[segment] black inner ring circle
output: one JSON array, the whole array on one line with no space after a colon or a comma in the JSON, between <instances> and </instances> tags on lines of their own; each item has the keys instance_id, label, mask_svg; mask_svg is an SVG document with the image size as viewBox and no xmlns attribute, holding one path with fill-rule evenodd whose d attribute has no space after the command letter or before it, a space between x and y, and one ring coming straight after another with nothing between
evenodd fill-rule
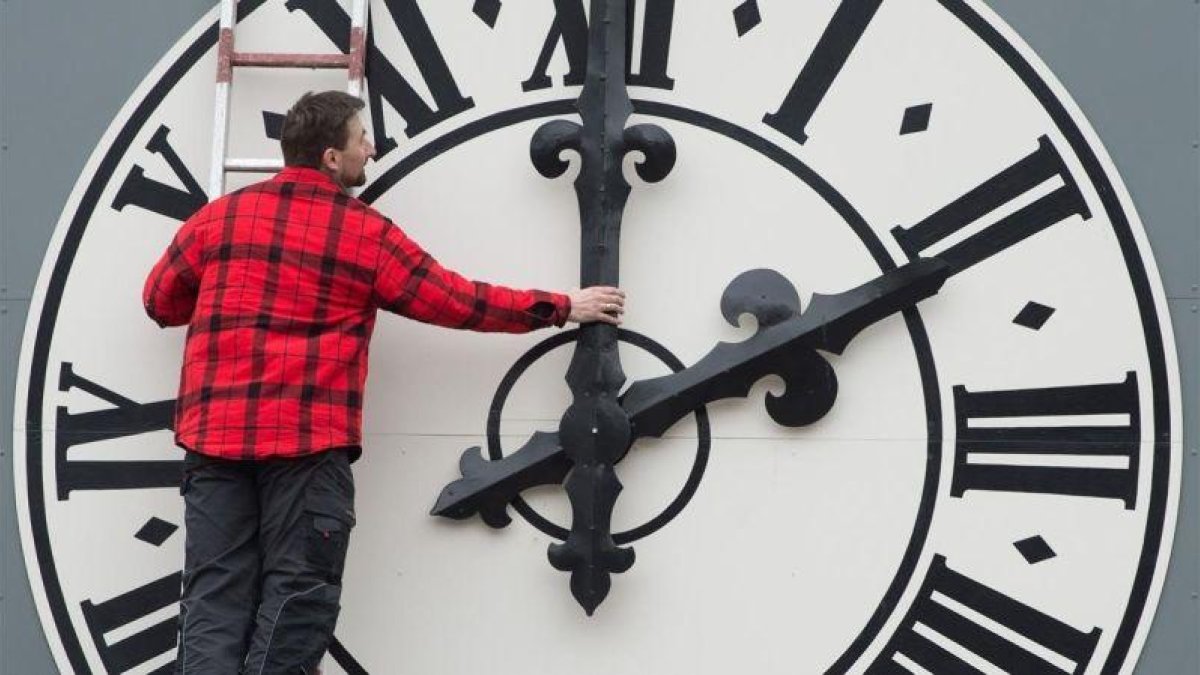
<instances>
[{"instance_id":1,"label":"black inner ring circle","mask_svg":"<svg viewBox=\"0 0 1200 675\"><path fill-rule=\"evenodd\" d=\"M621 545L632 542L654 533L680 513L694 495L705 470L711 446L711 432L706 406L695 411L698 439L696 457L688 477L681 491L662 512L638 527L611 535L615 543ZM530 365L552 350L575 341L579 331L575 329L562 332L541 342L519 358L504 376L492 401L487 421L487 451L490 459L495 461L504 458L499 432L501 414L508 395L519 379ZM684 369L684 364L663 346L647 336L625 329L618 329L618 339L647 351L676 372ZM540 514L521 497L517 496L510 505L531 525L550 536L564 541L569 537L569 530L549 520Z\"/></svg>"}]
</instances>

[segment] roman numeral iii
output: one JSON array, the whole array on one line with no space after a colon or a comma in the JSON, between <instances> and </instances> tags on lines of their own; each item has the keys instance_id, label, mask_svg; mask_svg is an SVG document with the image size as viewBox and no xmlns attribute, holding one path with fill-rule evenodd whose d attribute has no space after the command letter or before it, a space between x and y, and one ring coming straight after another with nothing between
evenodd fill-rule
<instances>
[{"instance_id":1,"label":"roman numeral iii","mask_svg":"<svg viewBox=\"0 0 1200 675\"><path fill-rule=\"evenodd\" d=\"M961 385L953 387L957 435L951 494L959 498L968 490L1008 491L1121 499L1129 510L1136 504L1141 431L1137 377L1130 371L1122 382L1033 389L972 392ZM1096 424L1093 415L1108 415L1114 423L1104 425ZM987 423L996 418L1006 418L1006 423ZM1070 460L1073 466L1061 465Z\"/></svg>"}]
</instances>

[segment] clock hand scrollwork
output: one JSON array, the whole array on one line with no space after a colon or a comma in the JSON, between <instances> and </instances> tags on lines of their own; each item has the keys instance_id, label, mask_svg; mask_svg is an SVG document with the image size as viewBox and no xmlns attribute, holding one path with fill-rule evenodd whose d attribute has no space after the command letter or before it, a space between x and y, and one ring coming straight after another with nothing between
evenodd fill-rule
<instances>
[{"instance_id":1,"label":"clock hand scrollwork","mask_svg":"<svg viewBox=\"0 0 1200 675\"><path fill-rule=\"evenodd\" d=\"M490 461L484 459L481 448L477 446L466 449L460 458L459 469L462 477L443 488L430 514L459 520L466 519L478 513L483 521L492 528L506 527L512 521L507 512L508 504L520 493L535 486L561 484L571 468L571 463L563 449L557 432L539 432L534 433L520 449L500 460Z\"/></svg>"},{"instance_id":2,"label":"clock hand scrollwork","mask_svg":"<svg viewBox=\"0 0 1200 675\"><path fill-rule=\"evenodd\" d=\"M799 313L795 290L785 278L772 270L754 270L742 274L728 286L720 302L724 317L735 326L741 313L754 313L760 325L755 335L740 343L719 343L695 364L681 372L633 383L622 397L622 407L629 413L636 437L659 436L681 418L706 403L726 398L747 396L755 382L773 373L784 378L786 389L782 396L768 394L766 405L769 416L783 426L802 426L819 420L832 406L838 389L832 367L816 350L840 354L857 334L874 323L937 293L952 271L940 258L920 258L855 288L835 295L814 294L806 310Z\"/></svg>"},{"instance_id":3,"label":"clock hand scrollwork","mask_svg":"<svg viewBox=\"0 0 1200 675\"><path fill-rule=\"evenodd\" d=\"M870 325L936 294L953 270L938 258L920 258L853 289L833 295L814 294L806 310L799 312L799 298L789 281L772 270L753 270L738 276L722 294L721 309L725 319L735 326L741 313L752 313L760 323L756 335L740 343L720 343L695 365L670 375L635 382L619 400L633 427L630 442L642 437L660 435L681 418L708 402L731 397L746 397L755 382L770 374L781 374L787 387L783 396L768 395L767 410L774 420L788 426L801 426L818 420L829 410L838 389L831 367L816 349L840 354L855 336ZM464 453L463 477L444 488L432 513L461 520L479 512L487 523L497 528L508 523L505 505L527 488L560 482L569 468L556 434L539 432L517 451L499 460L484 463L476 447ZM473 451L478 458L474 463L466 460Z\"/></svg>"},{"instance_id":4,"label":"clock hand scrollwork","mask_svg":"<svg viewBox=\"0 0 1200 675\"><path fill-rule=\"evenodd\" d=\"M652 182L665 178L675 163L675 143L664 129L650 125L624 126L633 109L625 87L626 3L622 0L592 0L590 18L588 64L584 87L576 105L583 125L563 120L552 121L539 128L531 142L531 159L541 174L551 178L562 175L567 166L560 153L571 149L579 154L582 168L575 182L581 221L581 287L619 284L619 240L621 221L630 188L622 173L623 156L634 150L644 155L636 170L643 179ZM621 485L613 466L631 444L630 420L616 397L625 380L617 350L617 327L603 322L582 325L566 378L574 399L561 419L557 437L571 465L564 484L572 507L572 527L566 542L551 545L547 554L553 567L571 573L571 592L589 616L608 594L612 574L626 571L634 563L633 549L616 547L611 535L611 517ZM492 525L508 518L494 502L484 505L482 512ZM538 437L530 444L548 450L550 438ZM474 455L463 459L467 472L475 465Z\"/></svg>"}]
</instances>

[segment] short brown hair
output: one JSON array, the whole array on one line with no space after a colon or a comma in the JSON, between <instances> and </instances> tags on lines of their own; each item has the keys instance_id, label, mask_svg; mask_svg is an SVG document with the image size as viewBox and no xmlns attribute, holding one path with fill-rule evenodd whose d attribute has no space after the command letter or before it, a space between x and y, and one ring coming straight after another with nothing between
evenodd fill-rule
<instances>
[{"instance_id":1,"label":"short brown hair","mask_svg":"<svg viewBox=\"0 0 1200 675\"><path fill-rule=\"evenodd\" d=\"M321 167L321 158L326 148L344 149L348 141L348 122L365 106L361 99L340 91L326 91L318 93L309 92L300 97L287 113L281 129L281 145L285 166Z\"/></svg>"}]
</instances>

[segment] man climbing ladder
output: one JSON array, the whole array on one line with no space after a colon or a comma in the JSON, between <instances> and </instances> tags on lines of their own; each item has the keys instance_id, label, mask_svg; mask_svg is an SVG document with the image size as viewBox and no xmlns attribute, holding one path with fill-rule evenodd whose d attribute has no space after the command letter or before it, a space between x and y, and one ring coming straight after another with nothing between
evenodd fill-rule
<instances>
[{"instance_id":1,"label":"man climbing ladder","mask_svg":"<svg viewBox=\"0 0 1200 675\"><path fill-rule=\"evenodd\" d=\"M617 288L599 287L565 293L512 289L469 280L441 265L391 221L350 194L366 181L365 166L375 153L361 121L363 0L356 0L350 55L247 55L233 51L233 0L223 0L210 195L218 196L184 223L146 280L143 296L146 312L161 326L188 325L175 418L176 443L186 451L183 485L186 538L176 671L186 674L315 672L332 636L338 614L345 557L355 517L351 463L362 451L361 423L369 342L378 308L441 326L480 331L524 332L569 321L619 323L625 297ZM233 66L347 67L350 92L306 94L290 108L281 129L282 169L272 178L222 197L226 170L268 171L281 166L277 160L233 160L225 158L229 89Z\"/></svg>"}]
</instances>

